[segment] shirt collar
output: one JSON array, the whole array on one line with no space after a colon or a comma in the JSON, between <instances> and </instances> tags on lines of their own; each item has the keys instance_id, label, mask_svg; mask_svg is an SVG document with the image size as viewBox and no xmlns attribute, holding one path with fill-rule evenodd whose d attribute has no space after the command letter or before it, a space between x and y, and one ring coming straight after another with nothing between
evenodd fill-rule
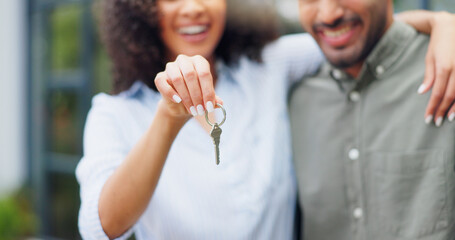
<instances>
[{"instance_id":1,"label":"shirt collar","mask_svg":"<svg viewBox=\"0 0 455 240\"><path fill-rule=\"evenodd\" d=\"M417 33L415 29L408 25L399 21L395 21L390 28L378 43L367 59L366 64L367 68L377 77L379 77L385 73L399 58L413 39L416 37Z\"/></svg>"},{"instance_id":2,"label":"shirt collar","mask_svg":"<svg viewBox=\"0 0 455 240\"><path fill-rule=\"evenodd\" d=\"M394 22L377 44L370 54L367 58L355 83L355 88L359 90L374 80L380 78L387 73L391 66L397 61L404 51L417 34L416 30L410 26L400 21L394 21ZM352 83L354 79L344 72L328 64L327 69L331 77L339 83L348 81Z\"/></svg>"},{"instance_id":3,"label":"shirt collar","mask_svg":"<svg viewBox=\"0 0 455 240\"><path fill-rule=\"evenodd\" d=\"M217 85L218 85L220 81L227 81L236 82L236 80L235 73L238 71L234 71L240 66L240 63L236 63L229 65L225 63L222 59L217 59L215 68L217 72ZM239 61L243 61L244 59L240 58Z\"/></svg>"},{"instance_id":4,"label":"shirt collar","mask_svg":"<svg viewBox=\"0 0 455 240\"><path fill-rule=\"evenodd\" d=\"M130 88L120 93L119 96L121 96L127 98L133 98L138 96L144 92L144 91L149 88L140 80L136 80L131 86Z\"/></svg>"}]
</instances>

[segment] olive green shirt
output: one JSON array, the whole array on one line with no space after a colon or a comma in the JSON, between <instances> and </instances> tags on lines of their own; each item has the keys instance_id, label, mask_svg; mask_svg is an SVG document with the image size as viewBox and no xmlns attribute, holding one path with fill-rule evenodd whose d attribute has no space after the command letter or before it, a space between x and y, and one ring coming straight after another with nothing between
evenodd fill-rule
<instances>
[{"instance_id":1,"label":"olive green shirt","mask_svg":"<svg viewBox=\"0 0 455 240\"><path fill-rule=\"evenodd\" d=\"M425 59L429 38L403 23L395 22L388 30L370 54L356 80L327 64L321 67L316 76L304 79L296 86L290 97L290 112L296 173L298 178L299 200L304 213L302 236L304 240L455 240L455 174L454 170L455 124L446 123L441 127L424 124L425 109L431 94L419 95L415 92L424 79Z\"/></svg>"}]
</instances>

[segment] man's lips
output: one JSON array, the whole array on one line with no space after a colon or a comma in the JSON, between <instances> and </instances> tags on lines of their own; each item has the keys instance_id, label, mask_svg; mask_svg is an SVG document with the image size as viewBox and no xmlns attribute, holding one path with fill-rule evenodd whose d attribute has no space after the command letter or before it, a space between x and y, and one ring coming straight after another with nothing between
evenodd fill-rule
<instances>
[{"instance_id":1,"label":"man's lips","mask_svg":"<svg viewBox=\"0 0 455 240\"><path fill-rule=\"evenodd\" d=\"M322 41L332 47L338 48L347 46L353 39L359 29L359 24L352 22L348 23L350 24L343 24L336 27L327 27L321 26L316 28L316 32L318 36L322 39Z\"/></svg>"},{"instance_id":2,"label":"man's lips","mask_svg":"<svg viewBox=\"0 0 455 240\"><path fill-rule=\"evenodd\" d=\"M322 33L326 36L332 38L336 38L342 36L350 31L353 28L350 26L345 26L341 28L336 30L326 29L322 30Z\"/></svg>"}]
</instances>

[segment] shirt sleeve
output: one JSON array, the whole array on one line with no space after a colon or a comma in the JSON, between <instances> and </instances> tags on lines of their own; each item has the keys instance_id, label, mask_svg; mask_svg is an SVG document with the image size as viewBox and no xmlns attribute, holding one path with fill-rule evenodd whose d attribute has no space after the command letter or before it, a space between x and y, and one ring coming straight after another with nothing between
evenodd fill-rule
<instances>
[{"instance_id":1,"label":"shirt sleeve","mask_svg":"<svg viewBox=\"0 0 455 240\"><path fill-rule=\"evenodd\" d=\"M294 83L301 80L303 77L314 74L317 71L324 60L324 57L319 47L310 34L306 33L300 33L298 34L286 35L281 37L276 41L268 46L264 50L263 56L265 64L271 64L275 66L280 66L286 69L288 83L287 84L288 87Z\"/></svg>"},{"instance_id":2,"label":"shirt sleeve","mask_svg":"<svg viewBox=\"0 0 455 240\"><path fill-rule=\"evenodd\" d=\"M83 144L84 150L84 154L76 169L76 176L80 186L81 206L79 212L79 217L78 221L80 233L83 239L108 239L108 238L101 226L98 209L98 204L101 191L106 181L125 158L128 153L127 145L122 140L120 129L120 119L116 116L118 111L115 111L116 104L112 102L112 97L105 94L99 94L93 100L93 105L88 115L85 127ZM132 235L132 229L130 229L117 239L125 239Z\"/></svg>"}]
</instances>

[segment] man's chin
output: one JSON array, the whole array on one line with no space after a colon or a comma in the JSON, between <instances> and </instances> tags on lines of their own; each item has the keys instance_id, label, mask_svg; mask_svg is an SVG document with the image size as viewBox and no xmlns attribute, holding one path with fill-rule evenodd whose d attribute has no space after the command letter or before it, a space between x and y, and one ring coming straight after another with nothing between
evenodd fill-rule
<instances>
[{"instance_id":1,"label":"man's chin","mask_svg":"<svg viewBox=\"0 0 455 240\"><path fill-rule=\"evenodd\" d=\"M355 66L356 65L360 62L362 62L362 58L358 52L356 51L352 51L352 49L344 49L340 50L330 49L330 51L324 51L323 49L324 54L329 62L335 67L338 68L343 69Z\"/></svg>"},{"instance_id":2,"label":"man's chin","mask_svg":"<svg viewBox=\"0 0 455 240\"><path fill-rule=\"evenodd\" d=\"M356 63L353 61L348 60L350 59L328 59L329 63L336 68L341 69L343 69L351 67L355 65Z\"/></svg>"}]
</instances>

